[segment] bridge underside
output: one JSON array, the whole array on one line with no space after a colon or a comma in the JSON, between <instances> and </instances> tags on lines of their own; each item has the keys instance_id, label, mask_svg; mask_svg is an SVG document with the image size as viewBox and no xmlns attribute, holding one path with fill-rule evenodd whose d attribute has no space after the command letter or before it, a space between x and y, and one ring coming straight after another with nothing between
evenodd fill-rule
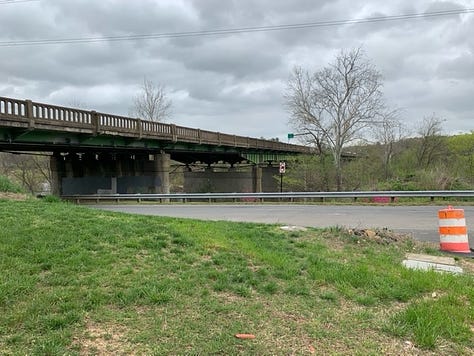
<instances>
[{"instance_id":1,"label":"bridge underside","mask_svg":"<svg viewBox=\"0 0 474 356\"><path fill-rule=\"evenodd\" d=\"M73 132L55 132L12 127L1 127L0 132L0 151L18 151L83 153L95 153L106 152L140 154L156 154L165 152L170 154L172 160L186 164L200 163L209 165L217 163L226 163L232 165L239 163L247 163L256 164L276 162L287 159L292 153L258 149L189 143L167 141L152 139L141 139L131 138L114 135L107 135L101 134L95 135Z\"/></svg>"},{"instance_id":2,"label":"bridge underside","mask_svg":"<svg viewBox=\"0 0 474 356\"><path fill-rule=\"evenodd\" d=\"M50 165L53 179L52 190L55 195L62 195L108 193L170 193L170 180L169 176L171 161L179 162L188 166L204 166L208 168L195 171L190 169L184 173L184 191L189 192L248 192L275 191L279 188L273 177L278 174L277 162L288 157L288 153L224 146L129 138L111 135L93 135L74 132L54 132L11 127L0 129L0 151L9 152L51 152ZM219 169L213 168L218 163ZM239 166L238 171L234 167Z\"/></svg>"}]
</instances>

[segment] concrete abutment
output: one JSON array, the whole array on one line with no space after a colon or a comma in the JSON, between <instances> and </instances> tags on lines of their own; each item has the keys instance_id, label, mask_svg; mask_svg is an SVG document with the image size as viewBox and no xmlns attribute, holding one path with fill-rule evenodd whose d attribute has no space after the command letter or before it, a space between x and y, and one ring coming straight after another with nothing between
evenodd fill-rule
<instances>
[{"instance_id":1,"label":"concrete abutment","mask_svg":"<svg viewBox=\"0 0 474 356\"><path fill-rule=\"evenodd\" d=\"M267 166L263 167L255 165L239 169L208 169L201 171L189 171L184 173L184 191L187 193L231 193L236 192L241 193L264 192L274 192L278 191L278 182L275 178L278 173L278 167Z\"/></svg>"}]
</instances>

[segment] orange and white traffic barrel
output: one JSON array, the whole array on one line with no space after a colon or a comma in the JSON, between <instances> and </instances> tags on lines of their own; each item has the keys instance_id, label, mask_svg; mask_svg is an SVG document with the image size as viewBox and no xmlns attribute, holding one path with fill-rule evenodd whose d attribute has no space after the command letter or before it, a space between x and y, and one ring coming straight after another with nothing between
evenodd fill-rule
<instances>
[{"instance_id":1,"label":"orange and white traffic barrel","mask_svg":"<svg viewBox=\"0 0 474 356\"><path fill-rule=\"evenodd\" d=\"M447 209L442 209L438 211L439 223L440 245L440 250L445 251L463 253L470 253L470 251L466 222L463 209L456 209L449 205Z\"/></svg>"}]
</instances>

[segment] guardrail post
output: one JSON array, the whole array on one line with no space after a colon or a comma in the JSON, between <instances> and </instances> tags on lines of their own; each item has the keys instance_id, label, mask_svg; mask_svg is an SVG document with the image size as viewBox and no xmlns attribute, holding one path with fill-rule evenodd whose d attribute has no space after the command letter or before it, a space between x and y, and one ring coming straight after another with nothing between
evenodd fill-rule
<instances>
[{"instance_id":1,"label":"guardrail post","mask_svg":"<svg viewBox=\"0 0 474 356\"><path fill-rule=\"evenodd\" d=\"M28 127L31 129L34 129L35 125L34 113L33 108L33 104L31 100L26 100L25 109L25 114L29 121Z\"/></svg>"}]
</instances>

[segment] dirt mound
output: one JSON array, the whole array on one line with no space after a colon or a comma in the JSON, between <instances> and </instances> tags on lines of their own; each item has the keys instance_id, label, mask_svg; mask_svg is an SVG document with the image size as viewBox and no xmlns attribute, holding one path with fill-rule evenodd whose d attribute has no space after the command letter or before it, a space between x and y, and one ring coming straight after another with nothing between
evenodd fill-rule
<instances>
[{"instance_id":1,"label":"dirt mound","mask_svg":"<svg viewBox=\"0 0 474 356\"><path fill-rule=\"evenodd\" d=\"M366 241L374 241L374 242L386 245L399 242L403 242L412 238L406 234L397 233L385 228L381 229L352 229L346 230L349 234L359 238Z\"/></svg>"}]
</instances>

